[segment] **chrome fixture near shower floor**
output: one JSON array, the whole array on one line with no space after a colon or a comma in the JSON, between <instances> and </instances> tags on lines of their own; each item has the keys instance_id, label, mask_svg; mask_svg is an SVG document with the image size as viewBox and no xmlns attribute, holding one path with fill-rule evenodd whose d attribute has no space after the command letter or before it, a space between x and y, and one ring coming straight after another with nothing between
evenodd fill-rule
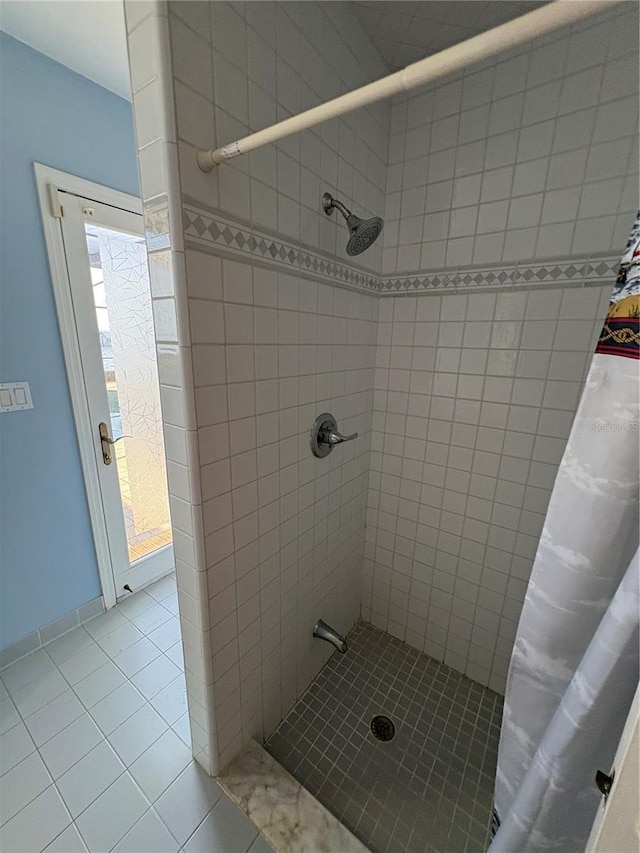
<instances>
[{"instance_id":1,"label":"chrome fixture near shower floor","mask_svg":"<svg viewBox=\"0 0 640 853\"><path fill-rule=\"evenodd\" d=\"M324 458L332 451L334 446L338 444L353 440L358 437L358 431L348 435L341 434L337 429L337 422L334 416L330 413L322 413L315 419L310 435L310 444L313 455L319 458Z\"/></svg>"},{"instance_id":2,"label":"chrome fixture near shower floor","mask_svg":"<svg viewBox=\"0 0 640 853\"><path fill-rule=\"evenodd\" d=\"M333 655L267 742L266 749L373 853L484 853L489 845L492 804L503 698L406 644L362 622L348 634L348 655ZM392 723L396 736L382 741L376 734L389 738Z\"/></svg>"},{"instance_id":3,"label":"chrome fixture near shower floor","mask_svg":"<svg viewBox=\"0 0 640 853\"><path fill-rule=\"evenodd\" d=\"M331 643L339 652L343 654L347 652L348 646L344 636L339 633L320 618L313 629L313 636Z\"/></svg>"},{"instance_id":4,"label":"chrome fixture near shower floor","mask_svg":"<svg viewBox=\"0 0 640 853\"><path fill-rule=\"evenodd\" d=\"M350 212L342 202L332 197L329 193L325 192L322 197L322 207L327 215L331 215L334 208L340 211L346 221L350 236L346 249L348 255L355 256L367 250L377 239L383 228L383 221L379 216L364 220Z\"/></svg>"}]
</instances>

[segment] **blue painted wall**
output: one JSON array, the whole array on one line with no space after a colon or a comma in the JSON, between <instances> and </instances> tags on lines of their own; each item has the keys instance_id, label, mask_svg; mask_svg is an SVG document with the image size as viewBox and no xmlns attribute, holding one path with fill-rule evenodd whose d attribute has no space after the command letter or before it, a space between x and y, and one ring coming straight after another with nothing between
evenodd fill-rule
<instances>
[{"instance_id":1,"label":"blue painted wall","mask_svg":"<svg viewBox=\"0 0 640 853\"><path fill-rule=\"evenodd\" d=\"M0 381L30 381L34 410L0 414L0 647L6 646L101 594L85 492L35 186L33 163L38 162L137 196L139 188L131 104L0 31Z\"/></svg>"}]
</instances>

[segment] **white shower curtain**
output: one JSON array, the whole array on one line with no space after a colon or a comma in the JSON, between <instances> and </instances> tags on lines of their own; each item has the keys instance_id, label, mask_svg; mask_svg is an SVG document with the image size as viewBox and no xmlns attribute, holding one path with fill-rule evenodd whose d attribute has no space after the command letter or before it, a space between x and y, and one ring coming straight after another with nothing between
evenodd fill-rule
<instances>
[{"instance_id":1,"label":"white shower curtain","mask_svg":"<svg viewBox=\"0 0 640 853\"><path fill-rule=\"evenodd\" d=\"M629 240L606 319L553 490L519 624L508 677L495 790L494 837L489 853L583 853L601 795L593 782L597 769L608 772L637 686L639 674L638 645L638 537L639 421L640 212Z\"/></svg>"}]
</instances>

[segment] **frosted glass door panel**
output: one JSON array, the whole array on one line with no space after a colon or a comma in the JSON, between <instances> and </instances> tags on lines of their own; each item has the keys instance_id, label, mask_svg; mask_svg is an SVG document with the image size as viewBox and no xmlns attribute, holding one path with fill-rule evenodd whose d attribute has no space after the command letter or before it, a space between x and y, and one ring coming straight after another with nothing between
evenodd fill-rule
<instances>
[{"instance_id":1,"label":"frosted glass door panel","mask_svg":"<svg viewBox=\"0 0 640 853\"><path fill-rule=\"evenodd\" d=\"M124 514L129 558L131 565L172 543L157 366L150 290L145 242L142 237L87 224L85 228L103 366L109 406L111 436L118 442L113 447Z\"/></svg>"}]
</instances>

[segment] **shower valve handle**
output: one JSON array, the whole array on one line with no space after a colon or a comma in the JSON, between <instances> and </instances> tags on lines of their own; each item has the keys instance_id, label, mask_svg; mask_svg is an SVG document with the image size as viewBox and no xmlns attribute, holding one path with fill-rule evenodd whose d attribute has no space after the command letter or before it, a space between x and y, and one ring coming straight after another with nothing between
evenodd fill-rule
<instances>
[{"instance_id":1,"label":"shower valve handle","mask_svg":"<svg viewBox=\"0 0 640 853\"><path fill-rule=\"evenodd\" d=\"M336 419L331 413L323 413L317 417L312 428L310 436L310 444L313 455L319 458L324 458L329 454L335 445L355 439L358 435L357 431L348 435L344 435L338 431Z\"/></svg>"},{"instance_id":2,"label":"shower valve handle","mask_svg":"<svg viewBox=\"0 0 640 853\"><path fill-rule=\"evenodd\" d=\"M329 431L321 436L320 440L333 445L352 440L358 437L358 431L348 435L344 435L337 431Z\"/></svg>"}]
</instances>

